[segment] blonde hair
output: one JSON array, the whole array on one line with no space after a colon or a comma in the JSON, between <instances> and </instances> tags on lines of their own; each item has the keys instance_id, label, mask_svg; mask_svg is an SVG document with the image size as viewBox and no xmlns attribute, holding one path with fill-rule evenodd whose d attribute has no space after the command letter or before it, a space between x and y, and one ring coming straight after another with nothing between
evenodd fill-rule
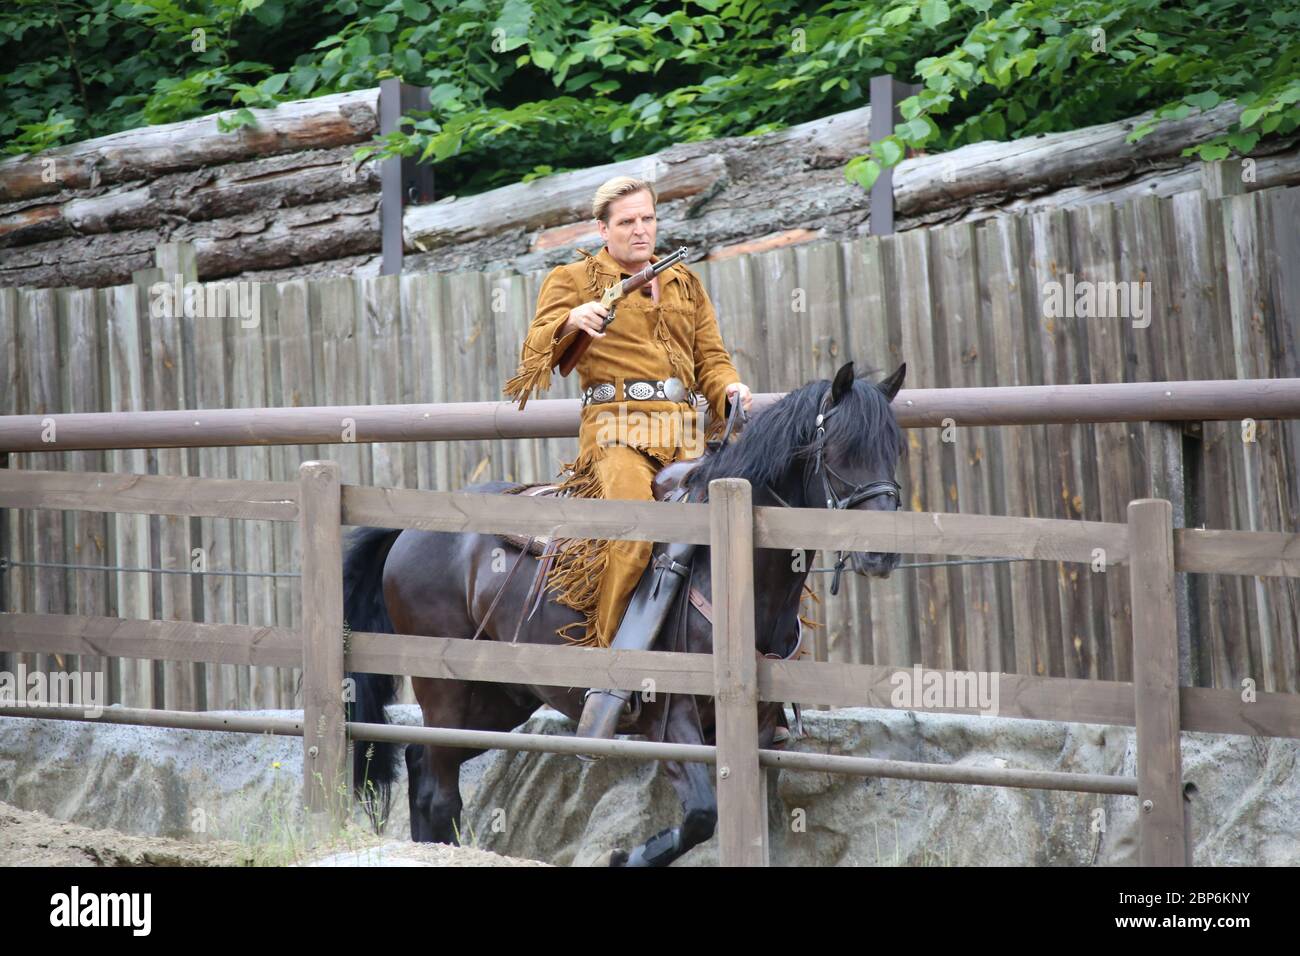
<instances>
[{"instance_id":1,"label":"blonde hair","mask_svg":"<svg viewBox=\"0 0 1300 956\"><path fill-rule=\"evenodd\" d=\"M609 207L614 200L642 190L649 192L652 203L657 205L657 196L651 182L628 176L610 178L598 188L593 199L593 218L607 223Z\"/></svg>"}]
</instances>

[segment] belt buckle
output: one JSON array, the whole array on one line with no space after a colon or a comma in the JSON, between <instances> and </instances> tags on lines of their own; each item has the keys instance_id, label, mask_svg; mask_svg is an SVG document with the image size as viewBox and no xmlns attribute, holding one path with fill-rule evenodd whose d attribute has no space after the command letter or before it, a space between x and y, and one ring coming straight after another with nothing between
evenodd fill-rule
<instances>
[{"instance_id":1,"label":"belt buckle","mask_svg":"<svg viewBox=\"0 0 1300 956\"><path fill-rule=\"evenodd\" d=\"M679 403L684 400L686 394L686 390L683 383L679 378L673 376L664 380L662 384L662 393L667 400L675 403Z\"/></svg>"},{"instance_id":2,"label":"belt buckle","mask_svg":"<svg viewBox=\"0 0 1300 956\"><path fill-rule=\"evenodd\" d=\"M654 397L656 389L653 383L646 381L635 381L625 385L625 391L628 398L635 400L642 401L650 399Z\"/></svg>"}]
</instances>

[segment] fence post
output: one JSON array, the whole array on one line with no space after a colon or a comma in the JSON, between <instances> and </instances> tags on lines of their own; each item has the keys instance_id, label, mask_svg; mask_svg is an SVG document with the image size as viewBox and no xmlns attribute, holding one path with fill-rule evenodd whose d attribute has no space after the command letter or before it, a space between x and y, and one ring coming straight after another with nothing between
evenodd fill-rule
<instances>
[{"instance_id":1,"label":"fence post","mask_svg":"<svg viewBox=\"0 0 1300 956\"><path fill-rule=\"evenodd\" d=\"M1128 510L1132 612L1138 794L1139 864L1145 866L1186 866L1188 834L1184 815L1180 741L1180 710L1178 626L1175 596L1172 505L1167 500L1145 499L1130 502Z\"/></svg>"},{"instance_id":2,"label":"fence post","mask_svg":"<svg viewBox=\"0 0 1300 956\"><path fill-rule=\"evenodd\" d=\"M311 813L328 812L333 822L341 822L350 814L351 788L346 772L347 743L342 689L344 676L341 504L340 466L334 461L308 461L300 465L299 533L301 560L304 725L303 744L304 804Z\"/></svg>"},{"instance_id":3,"label":"fence post","mask_svg":"<svg viewBox=\"0 0 1300 956\"><path fill-rule=\"evenodd\" d=\"M741 479L715 479L709 485L712 598L714 609L714 659L718 818L720 863L725 866L766 866L768 862L768 829L765 778L758 763L757 710L757 677L754 610L752 497L749 483Z\"/></svg>"}]
</instances>

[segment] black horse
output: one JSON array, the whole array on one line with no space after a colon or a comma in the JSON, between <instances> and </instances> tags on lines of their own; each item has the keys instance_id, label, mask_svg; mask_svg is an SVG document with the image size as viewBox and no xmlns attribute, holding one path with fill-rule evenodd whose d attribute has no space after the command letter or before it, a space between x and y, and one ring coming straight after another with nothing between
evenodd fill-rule
<instances>
[{"instance_id":1,"label":"black horse","mask_svg":"<svg viewBox=\"0 0 1300 956\"><path fill-rule=\"evenodd\" d=\"M684 480L692 501L705 501L710 480L724 476L748 479L755 505L895 509L900 505L894 472L904 444L891 405L906 373L903 365L877 386L855 377L851 361L831 381L814 381L790 393L755 418L737 439L705 455ZM496 535L365 528L353 533L344 562L345 617L354 631L470 638L501 588L506 589L483 630L483 638L510 641L524 607L536 558L525 554L519 574L507 575L493 570L494 549L520 550ZM583 707L583 689L416 678L411 680L426 726L507 731L522 723L543 703L576 720ZM455 747L410 745L406 748L412 840L454 843L462 807L459 785L460 765L482 751ZM756 549L754 559L756 638L758 652L786 658L799 643L799 602L811 557L797 562L787 550ZM704 764L666 761L664 766L683 804L683 821L626 853L616 849L609 858L613 865L666 865L713 834L717 817L712 767ZM712 702L690 696L661 694L644 703L628 731L682 743L712 743ZM354 748L354 782L371 815L387 813L396 760L395 744ZM713 628L696 606L681 604L660 635L655 647L711 654ZM359 673L350 720L380 723L399 686L395 677ZM577 611L547 600L518 632L521 643L560 644L557 628L580 619ZM840 559L858 573L885 577L898 565L898 554L856 552ZM769 746L785 715L781 704L761 704L759 746ZM693 558L690 585L711 597L709 549L700 547ZM496 481L472 486L467 491L498 493L520 486ZM686 602L688 586L682 586L679 601Z\"/></svg>"}]
</instances>

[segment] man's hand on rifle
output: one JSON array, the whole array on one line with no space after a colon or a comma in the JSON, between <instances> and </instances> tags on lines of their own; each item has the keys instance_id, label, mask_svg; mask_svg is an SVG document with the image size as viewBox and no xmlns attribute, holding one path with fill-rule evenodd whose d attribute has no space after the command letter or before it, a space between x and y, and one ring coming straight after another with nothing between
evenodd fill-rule
<instances>
[{"instance_id":1,"label":"man's hand on rifle","mask_svg":"<svg viewBox=\"0 0 1300 956\"><path fill-rule=\"evenodd\" d=\"M575 331L582 330L597 338L604 337L604 323L609 311L599 301L592 301L583 304L571 310L567 319L560 331L560 339Z\"/></svg>"}]
</instances>

